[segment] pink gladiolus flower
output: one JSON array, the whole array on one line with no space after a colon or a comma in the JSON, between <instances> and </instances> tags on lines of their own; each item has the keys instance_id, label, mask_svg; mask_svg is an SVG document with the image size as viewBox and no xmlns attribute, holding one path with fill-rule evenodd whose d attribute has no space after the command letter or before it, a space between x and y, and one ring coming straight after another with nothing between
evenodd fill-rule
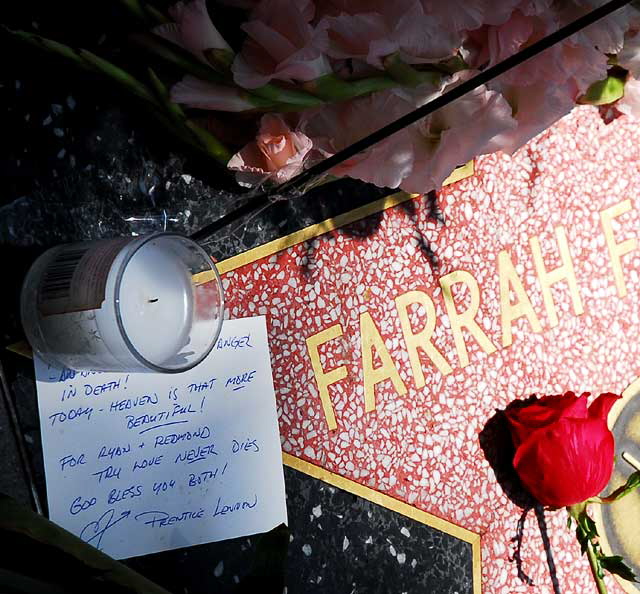
<instances>
[{"instance_id":1,"label":"pink gladiolus flower","mask_svg":"<svg viewBox=\"0 0 640 594\"><path fill-rule=\"evenodd\" d=\"M252 14L252 19L241 26L248 36L241 53L237 55L232 67L235 82L245 88L256 88L264 85L273 79L289 81L309 81L331 72L329 62L314 42L317 31L310 23L314 11L312 2L293 3L286 0L262 0Z\"/></svg>"},{"instance_id":2,"label":"pink gladiolus flower","mask_svg":"<svg viewBox=\"0 0 640 594\"><path fill-rule=\"evenodd\" d=\"M625 39L623 47L617 57L619 64L631 72L632 76L640 79L640 32L634 32L627 35Z\"/></svg>"},{"instance_id":3,"label":"pink gladiolus flower","mask_svg":"<svg viewBox=\"0 0 640 594\"><path fill-rule=\"evenodd\" d=\"M545 130L555 122L572 110L575 105L575 88L568 85L553 87L545 87L541 85L525 87L502 87L502 94L512 107L517 128L500 133L492 139L489 146L490 152L501 150L511 154L531 139Z\"/></svg>"},{"instance_id":4,"label":"pink gladiolus flower","mask_svg":"<svg viewBox=\"0 0 640 594\"><path fill-rule=\"evenodd\" d=\"M324 157L330 156L410 111L412 105L390 91L383 91L362 98L330 105L303 113L305 130L314 140L314 148ZM402 130L334 168L329 173L338 176L348 176L383 187L397 187L410 170L413 162L413 150L411 140L406 130Z\"/></svg>"},{"instance_id":5,"label":"pink gladiolus flower","mask_svg":"<svg viewBox=\"0 0 640 594\"><path fill-rule=\"evenodd\" d=\"M357 58L382 69L382 58L398 51L403 61L412 64L436 62L454 55L461 42L460 36L441 28L434 19L426 15L423 7L419 0L399 0L394 2L370 2L367 10L360 12L353 12L355 7L336 16L325 17L320 22L320 34L317 38L321 48L332 58Z\"/></svg>"},{"instance_id":6,"label":"pink gladiolus flower","mask_svg":"<svg viewBox=\"0 0 640 594\"><path fill-rule=\"evenodd\" d=\"M311 139L300 130L292 130L280 114L265 114L261 119L259 132L255 140L247 145L232 157L228 163L228 168L237 171L236 178L240 185L249 186L254 186L269 180L279 183L286 181L298 173L303 169L304 162L313 145Z\"/></svg>"},{"instance_id":7,"label":"pink gladiolus flower","mask_svg":"<svg viewBox=\"0 0 640 594\"><path fill-rule=\"evenodd\" d=\"M481 86L450 104L410 127L414 148L414 162L412 171L399 186L409 192L423 193L440 186L455 168L478 155L490 152L490 143L495 136L515 128L516 124L511 114L511 108L500 94ZM455 86L474 75L469 70L455 74L448 86Z\"/></svg>"},{"instance_id":8,"label":"pink gladiolus flower","mask_svg":"<svg viewBox=\"0 0 640 594\"><path fill-rule=\"evenodd\" d=\"M640 119L640 81L634 78L629 77L625 84L624 91L624 95L615 105L619 111L629 116Z\"/></svg>"},{"instance_id":9,"label":"pink gladiolus flower","mask_svg":"<svg viewBox=\"0 0 640 594\"><path fill-rule=\"evenodd\" d=\"M250 110L255 107L246 97L246 91L236 88L203 81L191 75L187 75L179 82L174 85L171 90L171 100L194 108L231 112L240 112Z\"/></svg>"},{"instance_id":10,"label":"pink gladiolus flower","mask_svg":"<svg viewBox=\"0 0 640 594\"><path fill-rule=\"evenodd\" d=\"M483 25L500 25L507 20L516 6L520 4L520 0L478 0L471 2L464 0L449 0L445 2L438 0L421 0L427 15L431 18L436 20L438 24L446 30L452 32L459 32L477 29Z\"/></svg>"},{"instance_id":11,"label":"pink gladiolus flower","mask_svg":"<svg viewBox=\"0 0 640 594\"><path fill-rule=\"evenodd\" d=\"M181 1L170 8L169 12L175 22L158 26L153 31L158 35L180 46L192 53L202 61L207 62L203 52L209 48L233 51L213 24L207 11L206 0L193 0L187 3Z\"/></svg>"}]
</instances>

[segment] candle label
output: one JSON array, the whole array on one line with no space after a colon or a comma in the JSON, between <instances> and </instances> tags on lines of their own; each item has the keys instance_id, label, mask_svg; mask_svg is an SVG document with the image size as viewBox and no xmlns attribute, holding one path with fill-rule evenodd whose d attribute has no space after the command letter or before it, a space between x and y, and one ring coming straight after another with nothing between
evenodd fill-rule
<instances>
[{"instance_id":1,"label":"candle label","mask_svg":"<svg viewBox=\"0 0 640 594\"><path fill-rule=\"evenodd\" d=\"M96 242L83 242L71 244L63 247L50 263L42 276L38 291L38 307L43 316L96 309L100 308L105 298L105 290L108 276L114 260L123 247L132 241L132 237Z\"/></svg>"}]
</instances>

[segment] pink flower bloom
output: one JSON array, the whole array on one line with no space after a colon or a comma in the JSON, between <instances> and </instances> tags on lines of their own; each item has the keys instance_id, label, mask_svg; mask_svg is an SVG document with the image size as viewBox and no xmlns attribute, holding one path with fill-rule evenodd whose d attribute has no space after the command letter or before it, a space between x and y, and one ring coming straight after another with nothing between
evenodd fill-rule
<instances>
[{"instance_id":1,"label":"pink flower bloom","mask_svg":"<svg viewBox=\"0 0 640 594\"><path fill-rule=\"evenodd\" d=\"M431 17L427 16L419 0L398 0L394 2L373 1L369 3L368 11L354 12L353 8L336 16L328 16L320 21L321 32L318 41L322 49L333 58L357 58L382 69L382 58L399 51L403 60L412 64L434 62L450 57L455 53L462 40L458 35L443 29Z\"/></svg>"},{"instance_id":2,"label":"pink flower bloom","mask_svg":"<svg viewBox=\"0 0 640 594\"><path fill-rule=\"evenodd\" d=\"M516 124L511 115L511 108L500 94L481 86L412 126L409 131L413 140L414 161L412 171L399 186L409 192L423 193L440 186L455 168L478 155L490 152L490 143L495 136L515 128ZM449 84L449 88L456 86L473 75L471 71L456 73Z\"/></svg>"},{"instance_id":3,"label":"pink flower bloom","mask_svg":"<svg viewBox=\"0 0 640 594\"><path fill-rule=\"evenodd\" d=\"M256 88L264 85L273 79L289 81L309 81L331 72L329 62L314 42L317 31L309 22L313 17L313 5L310 1L293 3L286 0L262 0L252 14L252 19L241 27L248 35L241 53L237 55L232 67L235 82L245 88Z\"/></svg>"},{"instance_id":4,"label":"pink flower bloom","mask_svg":"<svg viewBox=\"0 0 640 594\"><path fill-rule=\"evenodd\" d=\"M314 140L314 148L324 157L330 156L410 111L413 106L390 91L383 91L365 97L330 105L303 113L305 130ZM383 187L397 187L410 170L413 162L413 152L411 140L405 129L380 142L366 151L355 156L331 170L331 175L351 177Z\"/></svg>"},{"instance_id":5,"label":"pink flower bloom","mask_svg":"<svg viewBox=\"0 0 640 594\"><path fill-rule=\"evenodd\" d=\"M450 32L459 32L476 29L483 25L499 25L505 22L521 0L476 0L472 2L465 0L449 0L445 3L441 0L421 0L427 15L431 18L436 20L439 26Z\"/></svg>"},{"instance_id":6,"label":"pink flower bloom","mask_svg":"<svg viewBox=\"0 0 640 594\"><path fill-rule=\"evenodd\" d=\"M496 86L511 106L517 127L501 132L492 139L488 147L490 153L499 150L509 153L513 153L532 138L545 130L559 119L570 112L575 105L575 98L578 94L574 85L567 83L559 86L547 86L542 84L527 86L508 85Z\"/></svg>"},{"instance_id":7,"label":"pink flower bloom","mask_svg":"<svg viewBox=\"0 0 640 594\"><path fill-rule=\"evenodd\" d=\"M530 86L539 84L552 85L563 85L570 81L575 83L580 94L585 91L590 84L606 76L607 64L606 56L595 48L592 43L585 38L576 38L557 44L501 76L498 82L505 85ZM470 41L482 49L473 55L472 64L476 68L486 63L492 66L557 30L560 26L553 11L543 6L529 6L526 11L515 10L507 21L498 26L487 26L470 34Z\"/></svg>"},{"instance_id":8,"label":"pink flower bloom","mask_svg":"<svg viewBox=\"0 0 640 594\"><path fill-rule=\"evenodd\" d=\"M240 185L249 186L254 186L269 180L279 183L286 181L300 172L303 168L304 162L313 144L310 138L300 130L292 130L280 114L265 114L261 119L259 132L255 140L247 145L232 157L228 163L228 168L237 171L236 178Z\"/></svg>"},{"instance_id":9,"label":"pink flower bloom","mask_svg":"<svg viewBox=\"0 0 640 594\"><path fill-rule=\"evenodd\" d=\"M617 57L619 64L623 67L630 71L634 78L640 78L640 32L632 32L626 36L623 47Z\"/></svg>"},{"instance_id":10,"label":"pink flower bloom","mask_svg":"<svg viewBox=\"0 0 640 594\"><path fill-rule=\"evenodd\" d=\"M240 112L254 109L254 105L247 99L245 91L237 88L206 82L188 74L179 82L174 85L171 90L171 100L194 108L231 112Z\"/></svg>"},{"instance_id":11,"label":"pink flower bloom","mask_svg":"<svg viewBox=\"0 0 640 594\"><path fill-rule=\"evenodd\" d=\"M176 22L158 26L154 29L154 33L180 46L192 53L202 61L207 62L203 52L208 49L221 49L233 51L213 24L209 16L206 5L206 0L193 0L187 3L181 1L170 8L170 15Z\"/></svg>"},{"instance_id":12,"label":"pink flower bloom","mask_svg":"<svg viewBox=\"0 0 640 594\"><path fill-rule=\"evenodd\" d=\"M629 77L625 84L624 91L624 96L614 105L620 112L640 120L640 81L634 78Z\"/></svg>"}]
</instances>

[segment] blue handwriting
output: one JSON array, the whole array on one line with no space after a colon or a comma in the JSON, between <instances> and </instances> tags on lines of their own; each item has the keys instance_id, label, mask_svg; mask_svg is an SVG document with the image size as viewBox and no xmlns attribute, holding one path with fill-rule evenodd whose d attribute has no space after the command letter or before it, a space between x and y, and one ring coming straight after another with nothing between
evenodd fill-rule
<instances>
[{"instance_id":1,"label":"blue handwriting","mask_svg":"<svg viewBox=\"0 0 640 594\"><path fill-rule=\"evenodd\" d=\"M173 489L175 486L175 480L171 479L173 480L168 481L154 482L152 489L155 495L157 495L162 492L166 492L169 489Z\"/></svg>"},{"instance_id":2,"label":"blue handwriting","mask_svg":"<svg viewBox=\"0 0 640 594\"><path fill-rule=\"evenodd\" d=\"M133 473L137 470L142 470L153 466L160 465L163 459L163 455L158 455L160 456L155 456L151 458L146 458L139 461L135 460L132 469Z\"/></svg>"},{"instance_id":3,"label":"blue handwriting","mask_svg":"<svg viewBox=\"0 0 640 594\"><path fill-rule=\"evenodd\" d=\"M257 439L253 439L251 440L247 438L245 441L240 442L234 439L232 443L232 452L237 453L242 451L246 451L259 452L260 449L257 443Z\"/></svg>"},{"instance_id":4,"label":"blue handwriting","mask_svg":"<svg viewBox=\"0 0 640 594\"><path fill-rule=\"evenodd\" d=\"M101 447L97 457L98 459L105 458L113 459L117 457L123 456L131 451L131 446L129 442L125 445L121 446L117 446L107 447L105 444Z\"/></svg>"},{"instance_id":5,"label":"blue handwriting","mask_svg":"<svg viewBox=\"0 0 640 594\"><path fill-rule=\"evenodd\" d=\"M178 443L181 441L190 441L193 439L208 439L211 434L210 428L206 425L205 425L194 431L186 431L182 433L175 433L163 435L157 435L155 438L154 448L159 447L157 446L172 445Z\"/></svg>"},{"instance_id":6,"label":"blue handwriting","mask_svg":"<svg viewBox=\"0 0 640 594\"><path fill-rule=\"evenodd\" d=\"M66 466L72 468L79 465L83 465L86 463L85 454L83 453L76 457L72 455L67 455L61 458L59 461L61 465L61 471L64 471Z\"/></svg>"},{"instance_id":7,"label":"blue handwriting","mask_svg":"<svg viewBox=\"0 0 640 594\"><path fill-rule=\"evenodd\" d=\"M135 517L136 521L142 522L146 525L153 527L160 527L167 526L187 520L196 519L201 519L204 514L204 509L201 508L197 511L185 511L178 515L170 515L163 511L150 511L138 513Z\"/></svg>"},{"instance_id":8,"label":"blue handwriting","mask_svg":"<svg viewBox=\"0 0 640 594\"><path fill-rule=\"evenodd\" d=\"M236 349L241 349L247 347L253 348L249 341L251 336L250 334L243 336L234 336L223 338L218 339L216 346L216 349L220 350L225 348Z\"/></svg>"},{"instance_id":9,"label":"blue handwriting","mask_svg":"<svg viewBox=\"0 0 640 594\"><path fill-rule=\"evenodd\" d=\"M143 489L142 485L133 485L125 489L119 489L113 488L109 493L107 499L108 504L111 505L127 499L131 499L139 497L143 495Z\"/></svg>"},{"instance_id":10,"label":"blue handwriting","mask_svg":"<svg viewBox=\"0 0 640 594\"><path fill-rule=\"evenodd\" d=\"M78 407L80 408L68 410L66 413L61 411L53 414L48 417L51 421L51 426L54 426L56 422L62 423L68 420L70 421L79 418L86 417L87 420L90 420L92 414L94 409L91 407L83 408L85 407Z\"/></svg>"},{"instance_id":11,"label":"blue handwriting","mask_svg":"<svg viewBox=\"0 0 640 594\"><path fill-rule=\"evenodd\" d=\"M122 511L119 518L114 521L115 509L110 509L105 512L97 519L86 524L80 533L80 538L93 545L99 550L101 550L101 543L105 533L111 528L121 521L130 516L131 510Z\"/></svg>"},{"instance_id":12,"label":"blue handwriting","mask_svg":"<svg viewBox=\"0 0 640 594\"><path fill-rule=\"evenodd\" d=\"M97 502L96 496L89 499L85 499L81 496L77 496L73 501L69 509L70 515L76 515L93 507Z\"/></svg>"},{"instance_id":13,"label":"blue handwriting","mask_svg":"<svg viewBox=\"0 0 640 594\"><path fill-rule=\"evenodd\" d=\"M215 382L217 378L212 378L209 380L196 383L192 383L187 386L189 393L195 392L199 392L208 390L212 390L214 386L214 382Z\"/></svg>"},{"instance_id":14,"label":"blue handwriting","mask_svg":"<svg viewBox=\"0 0 640 594\"><path fill-rule=\"evenodd\" d=\"M103 470L93 473L93 475L98 477L98 483L100 483L103 479L106 480L113 478L120 478L121 467L115 467L110 465Z\"/></svg>"},{"instance_id":15,"label":"blue handwriting","mask_svg":"<svg viewBox=\"0 0 640 594\"><path fill-rule=\"evenodd\" d=\"M203 471L197 474L191 473L189 475L188 485L192 487L204 484L215 479L218 475L219 472L221 477L225 472L228 465L226 462L221 472L219 466L213 471Z\"/></svg>"},{"instance_id":16,"label":"blue handwriting","mask_svg":"<svg viewBox=\"0 0 640 594\"><path fill-rule=\"evenodd\" d=\"M147 394L133 398L124 399L111 402L109 411L112 412L128 410L140 406L151 404L155 405L158 404L158 397L155 392L152 394Z\"/></svg>"},{"instance_id":17,"label":"blue handwriting","mask_svg":"<svg viewBox=\"0 0 640 594\"><path fill-rule=\"evenodd\" d=\"M233 389L235 391L244 388L247 384L251 383L255 376L256 370L252 370L252 371L228 378L225 384L225 388L230 385L235 386Z\"/></svg>"},{"instance_id":18,"label":"blue handwriting","mask_svg":"<svg viewBox=\"0 0 640 594\"><path fill-rule=\"evenodd\" d=\"M174 460L174 464L186 462L190 464L198 461L203 460L212 455L218 455L218 453L215 449L215 444L211 443L211 444L190 449L178 454Z\"/></svg>"},{"instance_id":19,"label":"blue handwriting","mask_svg":"<svg viewBox=\"0 0 640 594\"><path fill-rule=\"evenodd\" d=\"M216 508L213 514L213 517L224 515L241 510L250 509L254 508L256 506L258 501L257 494L255 494L253 503L246 501L238 501L234 503L230 504L221 504L221 497L219 497L216 504Z\"/></svg>"}]
</instances>

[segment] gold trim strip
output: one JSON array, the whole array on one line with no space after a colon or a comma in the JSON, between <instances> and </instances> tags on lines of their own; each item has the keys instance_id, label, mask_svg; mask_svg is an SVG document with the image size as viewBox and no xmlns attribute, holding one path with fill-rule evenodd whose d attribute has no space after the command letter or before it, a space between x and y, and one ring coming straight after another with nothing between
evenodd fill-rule
<instances>
[{"instance_id":1,"label":"gold trim strip","mask_svg":"<svg viewBox=\"0 0 640 594\"><path fill-rule=\"evenodd\" d=\"M308 462L284 452L282 454L284 464L307 475L332 485L381 506L468 543L472 545L473 579L473 594L481 594L481 539L480 535L398 500Z\"/></svg>"}]
</instances>

